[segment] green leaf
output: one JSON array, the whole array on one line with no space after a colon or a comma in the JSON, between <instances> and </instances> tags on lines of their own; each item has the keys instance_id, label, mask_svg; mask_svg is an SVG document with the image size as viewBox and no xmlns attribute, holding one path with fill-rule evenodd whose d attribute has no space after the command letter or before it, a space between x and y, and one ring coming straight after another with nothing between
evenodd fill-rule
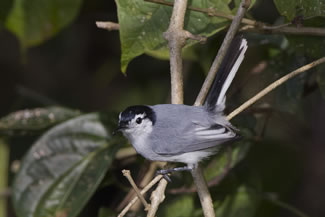
<instances>
[{"instance_id":1,"label":"green leaf","mask_svg":"<svg viewBox=\"0 0 325 217\"><path fill-rule=\"evenodd\" d=\"M42 131L61 122L65 121L69 119L77 116L81 114L79 111L65 108L61 107L49 107L45 108L28 109L15 112L11 113L8 115L0 119L0 135L10 135L8 136L18 135L33 134L33 133Z\"/></svg>"},{"instance_id":2,"label":"green leaf","mask_svg":"<svg viewBox=\"0 0 325 217\"><path fill-rule=\"evenodd\" d=\"M274 0L274 2L280 14L286 17L288 21L292 21L297 15L303 15L304 17L317 16L324 16L325 14L325 0L278 0Z\"/></svg>"},{"instance_id":3,"label":"green leaf","mask_svg":"<svg viewBox=\"0 0 325 217\"><path fill-rule=\"evenodd\" d=\"M161 216L170 217L187 217L192 216L192 214L194 210L194 200L192 196L186 195L184 196L178 197L175 199L170 201L163 209L164 214Z\"/></svg>"},{"instance_id":4,"label":"green leaf","mask_svg":"<svg viewBox=\"0 0 325 217\"><path fill-rule=\"evenodd\" d=\"M46 217L59 216L72 217L77 216L99 185L110 166L116 152L122 142L121 137L111 137L110 129L113 123L110 121L109 116L102 114L94 113L81 116L62 123L56 126L43 135L32 147L26 155L21 163L21 167L15 178L12 189L13 191L13 202L16 212L19 217Z\"/></svg>"},{"instance_id":5,"label":"green leaf","mask_svg":"<svg viewBox=\"0 0 325 217\"><path fill-rule=\"evenodd\" d=\"M239 217L237 216L251 217L255 216L255 213L257 209L259 201L259 196L255 193L251 191L245 186L240 186L235 193L226 196L223 201L218 201L215 203L216 207L216 217Z\"/></svg>"},{"instance_id":6,"label":"green leaf","mask_svg":"<svg viewBox=\"0 0 325 217\"><path fill-rule=\"evenodd\" d=\"M17 36L20 41L23 48L37 45L48 39L53 36L73 21L77 15L81 6L82 0L15 0L13 7L8 16L6 23L6 27L13 33Z\"/></svg>"},{"instance_id":7,"label":"green leaf","mask_svg":"<svg viewBox=\"0 0 325 217\"><path fill-rule=\"evenodd\" d=\"M126 71L127 66L132 59L144 53L147 53L154 56L164 58L168 57L168 52L167 41L163 38L163 34L168 28L172 10L173 7L146 2L142 0L135 0L131 1L125 0L116 0L118 11L118 18L120 26L120 37L122 50L121 65L122 72ZM185 17L185 24L184 28L193 34L204 36L210 36L218 32L227 26L229 22L222 18L212 17L200 12L188 10ZM201 8L211 8L231 14L231 12L228 6L230 0L208 0L204 1L198 0L191 1L191 6ZM186 47L197 43L196 41L189 40Z\"/></svg>"}]
</instances>

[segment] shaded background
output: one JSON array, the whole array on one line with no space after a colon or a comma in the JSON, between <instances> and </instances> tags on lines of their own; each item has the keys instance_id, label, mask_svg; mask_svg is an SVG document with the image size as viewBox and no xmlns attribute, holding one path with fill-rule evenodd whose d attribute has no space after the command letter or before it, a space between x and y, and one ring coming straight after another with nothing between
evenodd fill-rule
<instances>
[{"instance_id":1,"label":"shaded background","mask_svg":"<svg viewBox=\"0 0 325 217\"><path fill-rule=\"evenodd\" d=\"M120 72L120 45L118 31L110 32L96 28L95 21L100 20L117 21L116 6L114 1L92 1L88 0L83 3L81 11L75 21L52 38L38 46L22 51L15 36L5 30L0 30L0 103L0 117L21 109L57 105L79 109L84 112L99 111L120 111L128 105L137 104L153 104L169 102L170 89L169 72L169 62L142 55L129 64L126 77ZM324 197L325 187L325 138L323 124L325 120L325 103L316 84L316 72L304 75L272 93L251 109L245 112L243 116L255 116L256 142L242 164L236 169L242 173L253 173L261 178L261 183L264 192L275 193L281 200L298 208L309 216L317 217L325 216ZM280 54L276 56L269 55L276 48L273 43L262 44L263 34L256 40L256 34L247 34L250 46L244 63L240 70L228 97L229 111L235 108L259 90L281 75L313 60L302 51L296 53L280 50ZM185 79L185 103L192 104L204 80L205 72L200 62L184 61ZM255 19L274 24L280 17L271 1L259 1L250 13ZM96 193L81 216L88 216L97 212L100 207L118 203L112 198L106 198L110 194L115 193L115 189L107 188ZM293 213L266 202L261 205L256 216L297 216ZM17 139L11 145L10 163L16 162L30 146L30 141ZM209 52L215 55L225 33L222 32L208 40ZM305 82L297 88L295 82ZM10 216L14 216L10 203ZM13 174L12 170L9 177L11 182Z\"/></svg>"}]
</instances>

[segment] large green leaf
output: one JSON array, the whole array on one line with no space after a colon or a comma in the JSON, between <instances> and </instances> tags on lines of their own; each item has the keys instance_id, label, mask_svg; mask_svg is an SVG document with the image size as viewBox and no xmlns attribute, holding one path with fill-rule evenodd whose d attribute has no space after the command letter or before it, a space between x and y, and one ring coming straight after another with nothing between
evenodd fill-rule
<instances>
[{"instance_id":1,"label":"large green leaf","mask_svg":"<svg viewBox=\"0 0 325 217\"><path fill-rule=\"evenodd\" d=\"M10 13L6 22L6 27L13 33L17 36L21 43L23 47L27 47L37 45L44 41L48 39L57 33L63 28L72 22L78 13L82 2L82 0L15 0L13 7Z\"/></svg>"},{"instance_id":2,"label":"large green leaf","mask_svg":"<svg viewBox=\"0 0 325 217\"><path fill-rule=\"evenodd\" d=\"M13 202L16 212L19 217L48 217L59 216L72 217L77 215L81 210L99 185L111 164L118 147L122 142L121 137L111 137L110 129L112 125L108 116L95 113L80 116L60 124L51 129L40 138L32 147L26 155L21 163L21 167L16 177L12 188L13 192Z\"/></svg>"},{"instance_id":3,"label":"large green leaf","mask_svg":"<svg viewBox=\"0 0 325 217\"><path fill-rule=\"evenodd\" d=\"M80 112L77 110L73 110L61 107L49 107L45 108L39 108L22 110L11 113L4 117L0 119L0 135L14 136L18 135L33 134L37 132L40 132L54 125L80 115Z\"/></svg>"},{"instance_id":4,"label":"large green leaf","mask_svg":"<svg viewBox=\"0 0 325 217\"><path fill-rule=\"evenodd\" d=\"M167 41L163 38L163 34L168 28L172 10L172 7L153 3L146 2L142 0L135 0L131 1L127 0L116 0L118 11L118 18L120 26L120 37L122 50L121 65L122 71L125 72L128 64L132 59L144 53L148 53L155 56L164 58L168 57L168 52ZM203 13L188 10L185 19L185 27L183 28L194 34L204 36L210 36L224 28L225 28L228 23L225 19L209 16ZM199 0L194 0L189 2L193 7L204 8L211 8L228 13L232 13L231 12L228 6L230 0L207 0L203 1ZM187 46L195 44L195 41L189 41Z\"/></svg>"},{"instance_id":5,"label":"large green leaf","mask_svg":"<svg viewBox=\"0 0 325 217\"><path fill-rule=\"evenodd\" d=\"M324 16L325 14L325 0L274 0L274 2L280 14L284 16L290 21L294 19L297 15L303 15L304 17L315 16Z\"/></svg>"}]
</instances>

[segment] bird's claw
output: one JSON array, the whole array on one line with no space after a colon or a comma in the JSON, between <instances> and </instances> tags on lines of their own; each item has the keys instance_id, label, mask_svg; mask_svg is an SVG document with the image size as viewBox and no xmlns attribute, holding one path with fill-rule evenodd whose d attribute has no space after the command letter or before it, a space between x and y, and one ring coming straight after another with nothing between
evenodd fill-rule
<instances>
[{"instance_id":1,"label":"bird's claw","mask_svg":"<svg viewBox=\"0 0 325 217\"><path fill-rule=\"evenodd\" d=\"M156 175L162 175L165 180L171 183L172 181L169 176L168 173L169 175L169 171L167 170L157 170Z\"/></svg>"}]
</instances>

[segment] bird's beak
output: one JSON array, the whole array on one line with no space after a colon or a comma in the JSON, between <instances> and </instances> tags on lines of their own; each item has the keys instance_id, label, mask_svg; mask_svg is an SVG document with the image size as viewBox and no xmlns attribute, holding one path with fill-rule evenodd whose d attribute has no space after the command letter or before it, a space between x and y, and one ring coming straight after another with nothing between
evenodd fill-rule
<instances>
[{"instance_id":1,"label":"bird's beak","mask_svg":"<svg viewBox=\"0 0 325 217\"><path fill-rule=\"evenodd\" d=\"M116 133L122 130L127 128L127 125L122 122L120 123L119 123L118 127L111 133L114 135L118 134Z\"/></svg>"}]
</instances>

